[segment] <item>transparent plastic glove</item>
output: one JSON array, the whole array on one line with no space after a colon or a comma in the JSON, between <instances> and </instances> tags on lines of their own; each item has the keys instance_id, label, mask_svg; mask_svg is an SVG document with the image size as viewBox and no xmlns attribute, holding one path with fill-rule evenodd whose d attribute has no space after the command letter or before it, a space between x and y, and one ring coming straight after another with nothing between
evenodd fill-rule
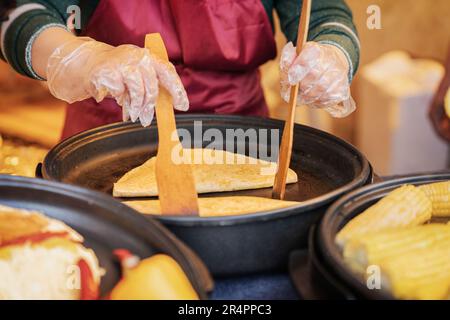
<instances>
[{"instance_id":1,"label":"transparent plastic glove","mask_svg":"<svg viewBox=\"0 0 450 320\"><path fill-rule=\"evenodd\" d=\"M287 102L289 101L291 86L300 83L297 105L305 105L326 110L334 117L344 117L355 111L355 104L351 96L348 78L349 67L348 62L344 54L335 46L311 42L306 43L301 53L297 57L296 49L290 41L283 49L280 62L281 80L281 97Z\"/></svg>"},{"instance_id":2,"label":"transparent plastic glove","mask_svg":"<svg viewBox=\"0 0 450 320\"><path fill-rule=\"evenodd\" d=\"M186 92L174 67L171 63L162 61L151 54L149 50L131 45L125 45L114 47L94 40L90 38L78 38L63 45L55 50L49 59L47 69L47 80L49 89L54 96L69 103L84 100L91 97L100 102L106 97L113 97L122 108L124 121L130 118L133 122L139 119L144 127L150 125L154 115L154 110L159 90L159 83L172 95L174 108L183 111L188 110L189 104Z\"/></svg>"}]
</instances>

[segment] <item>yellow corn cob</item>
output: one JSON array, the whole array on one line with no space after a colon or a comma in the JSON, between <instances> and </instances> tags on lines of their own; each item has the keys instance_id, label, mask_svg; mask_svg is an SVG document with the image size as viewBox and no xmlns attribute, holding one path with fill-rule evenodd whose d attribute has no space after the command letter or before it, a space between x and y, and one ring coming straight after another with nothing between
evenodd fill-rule
<instances>
[{"instance_id":1,"label":"yellow corn cob","mask_svg":"<svg viewBox=\"0 0 450 320\"><path fill-rule=\"evenodd\" d=\"M358 237L347 242L343 254L346 262L355 271L364 273L369 265L378 265L383 261L396 257L415 250L429 248L436 244L447 243L450 247L450 225L433 223L433 224L409 227L404 229L387 230L376 233L371 233L364 237Z\"/></svg>"},{"instance_id":2,"label":"yellow corn cob","mask_svg":"<svg viewBox=\"0 0 450 320\"><path fill-rule=\"evenodd\" d=\"M390 290L395 297L403 299L447 299L450 288L450 246L448 242L443 241L426 248L417 249L383 261L379 264L382 275L382 287Z\"/></svg>"},{"instance_id":3,"label":"yellow corn cob","mask_svg":"<svg viewBox=\"0 0 450 320\"><path fill-rule=\"evenodd\" d=\"M425 185L418 187L428 196L432 203L432 215L436 217L450 217L450 181L445 181L443 182L439 182Z\"/></svg>"},{"instance_id":4,"label":"yellow corn cob","mask_svg":"<svg viewBox=\"0 0 450 320\"><path fill-rule=\"evenodd\" d=\"M418 225L422 224L431 218L432 205L430 201L423 191L411 185L405 185L394 190L385 197L350 221L338 234L336 238L336 242L342 249L350 238L358 236L364 236L369 233L389 229Z\"/></svg>"}]
</instances>

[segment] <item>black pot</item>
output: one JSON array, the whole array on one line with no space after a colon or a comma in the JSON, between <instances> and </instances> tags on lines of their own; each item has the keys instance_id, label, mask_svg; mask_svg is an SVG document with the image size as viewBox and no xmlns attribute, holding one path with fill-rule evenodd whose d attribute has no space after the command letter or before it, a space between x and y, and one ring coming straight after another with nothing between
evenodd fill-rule
<instances>
[{"instance_id":1,"label":"black pot","mask_svg":"<svg viewBox=\"0 0 450 320\"><path fill-rule=\"evenodd\" d=\"M353 218L375 203L394 189L402 185L407 184L419 185L441 181L450 180L450 172L447 172L396 178L383 182L364 187L349 194L343 197L336 202L329 208L321 221L314 241L315 255L320 257L320 265L325 272L332 275L333 280L326 283L333 286L333 282L337 283L344 288L343 297L350 291L354 297L368 299L394 299L391 294L382 290L369 290L366 285L365 281L361 277L350 270L345 263L340 250L334 241L335 238L340 229Z\"/></svg>"},{"instance_id":2,"label":"black pot","mask_svg":"<svg viewBox=\"0 0 450 320\"><path fill-rule=\"evenodd\" d=\"M232 275L286 269L289 252L296 248L305 247L309 228L322 216L329 204L342 195L372 181L372 170L367 160L356 148L336 137L316 129L296 124L294 131L294 144L290 167L298 173L299 183L287 186L286 200L304 201L297 206L285 209L239 216L206 218L192 217L156 217L198 253L214 275ZM129 170L141 164L151 156L156 154L158 141L156 124L146 128L130 123L120 123L97 128L72 137L64 141L51 150L45 159L42 168L43 178L74 184L108 193L111 193L113 183ZM202 121L203 131L212 128L217 129L226 136L226 129L261 129L278 130L280 138L284 122L276 120L251 117L206 115L177 115L177 127L186 129L193 134L195 121ZM271 197L271 188L255 190L224 193L220 195L249 195L265 197ZM271 141L247 141L237 141L237 145L244 146L245 152L251 147L261 148L262 144L270 150ZM205 146L205 141L192 141Z\"/></svg>"},{"instance_id":3,"label":"black pot","mask_svg":"<svg viewBox=\"0 0 450 320\"><path fill-rule=\"evenodd\" d=\"M336 276L332 267L326 265L317 244L317 224L310 229L307 249L296 250L291 253L289 261L289 271L291 279L301 298L307 300L352 300L356 299L355 293L351 291L345 283Z\"/></svg>"},{"instance_id":4,"label":"black pot","mask_svg":"<svg viewBox=\"0 0 450 320\"><path fill-rule=\"evenodd\" d=\"M126 206L106 195L77 187L49 181L11 176L0 175L0 204L13 207L39 211L50 217L63 221L70 226L84 237L86 247L93 249L98 257L101 267L105 269L106 273L101 282L101 295L106 296L119 280L121 276L120 267L113 254L113 249L124 248L144 259L157 253L162 253L172 256L181 266L201 298L207 298L207 292L211 291L213 284L207 269L194 253L182 243L163 226L153 218L146 219Z\"/></svg>"}]
</instances>

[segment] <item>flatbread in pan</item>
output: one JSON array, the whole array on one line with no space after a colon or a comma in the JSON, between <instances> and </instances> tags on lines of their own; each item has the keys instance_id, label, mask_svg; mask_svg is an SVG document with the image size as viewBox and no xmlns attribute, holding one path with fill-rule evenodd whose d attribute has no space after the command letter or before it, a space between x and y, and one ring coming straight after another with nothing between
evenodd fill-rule
<instances>
[{"instance_id":1,"label":"flatbread in pan","mask_svg":"<svg viewBox=\"0 0 450 320\"><path fill-rule=\"evenodd\" d=\"M199 203L200 217L228 216L235 215L241 215L285 208L299 204L299 202L278 200L267 198L247 196L234 196L230 197L214 197L198 198ZM123 203L144 214L149 214L160 215L161 212L159 204L159 200L134 200L132 201L124 201Z\"/></svg>"},{"instance_id":2,"label":"flatbread in pan","mask_svg":"<svg viewBox=\"0 0 450 320\"><path fill-rule=\"evenodd\" d=\"M196 148L198 149L183 149L184 153L175 153L173 157L178 157L173 161L190 161L193 171L197 192L200 193L221 192L254 189L272 187L276 170L276 165L275 163L221 150L205 149ZM152 157L142 165L133 169L127 173L114 184L113 191L113 196L118 197L135 197L158 196L155 169L156 157ZM289 169L287 183L293 183L297 182L297 175L293 170Z\"/></svg>"}]
</instances>

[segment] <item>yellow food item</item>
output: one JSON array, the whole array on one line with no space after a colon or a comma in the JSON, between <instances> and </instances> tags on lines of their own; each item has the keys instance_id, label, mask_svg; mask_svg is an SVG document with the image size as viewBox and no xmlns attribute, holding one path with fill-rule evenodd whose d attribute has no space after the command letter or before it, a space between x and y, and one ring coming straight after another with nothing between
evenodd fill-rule
<instances>
[{"instance_id":1,"label":"yellow food item","mask_svg":"<svg viewBox=\"0 0 450 320\"><path fill-rule=\"evenodd\" d=\"M409 227L402 229L387 230L369 234L349 240L344 248L343 255L346 262L353 269L358 272L364 272L369 265L379 265L388 260L416 250L429 249L436 245L446 243L450 246L450 225L444 224L433 223L431 224Z\"/></svg>"},{"instance_id":2,"label":"yellow food item","mask_svg":"<svg viewBox=\"0 0 450 320\"><path fill-rule=\"evenodd\" d=\"M240 196L234 196L230 197L214 197L198 198L199 210L200 217L228 216L231 215L241 215L285 208L291 206L298 205L300 202L278 200L260 197ZM161 215L159 200L136 200L134 201L126 201L123 203L144 214L148 214Z\"/></svg>"},{"instance_id":3,"label":"yellow food item","mask_svg":"<svg viewBox=\"0 0 450 320\"><path fill-rule=\"evenodd\" d=\"M34 234L49 232L67 232L72 240L82 242L83 238L74 230L62 222L48 217L37 211L25 210L0 205L0 245L5 242L24 236L28 236Z\"/></svg>"},{"instance_id":4,"label":"yellow food item","mask_svg":"<svg viewBox=\"0 0 450 320\"><path fill-rule=\"evenodd\" d=\"M393 293L395 297L403 299L448 299L450 287L450 245L449 241L439 241L429 247L409 251L395 257L388 259L380 264L382 275L382 284L386 287Z\"/></svg>"},{"instance_id":5,"label":"yellow food item","mask_svg":"<svg viewBox=\"0 0 450 320\"><path fill-rule=\"evenodd\" d=\"M48 221L45 217L41 215L36 213L24 212L21 215L19 210L6 207L0 206L0 244L7 241L31 234L35 234L43 232L48 225Z\"/></svg>"},{"instance_id":6,"label":"yellow food item","mask_svg":"<svg viewBox=\"0 0 450 320\"><path fill-rule=\"evenodd\" d=\"M450 181L443 181L445 182L440 182L423 185L418 187L421 191L422 190L431 201L432 205L432 216L439 217L450 217Z\"/></svg>"},{"instance_id":7,"label":"yellow food item","mask_svg":"<svg viewBox=\"0 0 450 320\"><path fill-rule=\"evenodd\" d=\"M192 164L193 173L196 184L197 193L219 192L231 191L272 187L276 171L276 164L274 163L253 158L220 150L206 149L184 149L184 154L178 155L180 159L174 161L182 161ZM155 169L156 157L153 157L142 165L133 169L127 173L114 184L113 193L114 197L137 197L154 196L158 195L155 173ZM296 173L290 169L288 173L287 183L294 183L298 180Z\"/></svg>"},{"instance_id":8,"label":"yellow food item","mask_svg":"<svg viewBox=\"0 0 450 320\"><path fill-rule=\"evenodd\" d=\"M0 174L6 174L30 177L35 177L35 173L36 167L39 162L42 162L48 150L42 148L37 146L29 145L15 141L3 140L0 134Z\"/></svg>"},{"instance_id":9,"label":"yellow food item","mask_svg":"<svg viewBox=\"0 0 450 320\"><path fill-rule=\"evenodd\" d=\"M348 240L353 237L364 236L369 233L389 229L393 229L401 227L405 227L423 224L431 218L432 204L430 200L422 190L411 185L405 185L392 191L385 197L348 222L341 231L337 234L336 243L343 249Z\"/></svg>"},{"instance_id":10,"label":"yellow food item","mask_svg":"<svg viewBox=\"0 0 450 320\"><path fill-rule=\"evenodd\" d=\"M174 259L164 254L158 254L143 260L134 268L129 270L121 281L115 286L110 295L110 300L198 300L199 298L196 292L182 269Z\"/></svg>"}]
</instances>

